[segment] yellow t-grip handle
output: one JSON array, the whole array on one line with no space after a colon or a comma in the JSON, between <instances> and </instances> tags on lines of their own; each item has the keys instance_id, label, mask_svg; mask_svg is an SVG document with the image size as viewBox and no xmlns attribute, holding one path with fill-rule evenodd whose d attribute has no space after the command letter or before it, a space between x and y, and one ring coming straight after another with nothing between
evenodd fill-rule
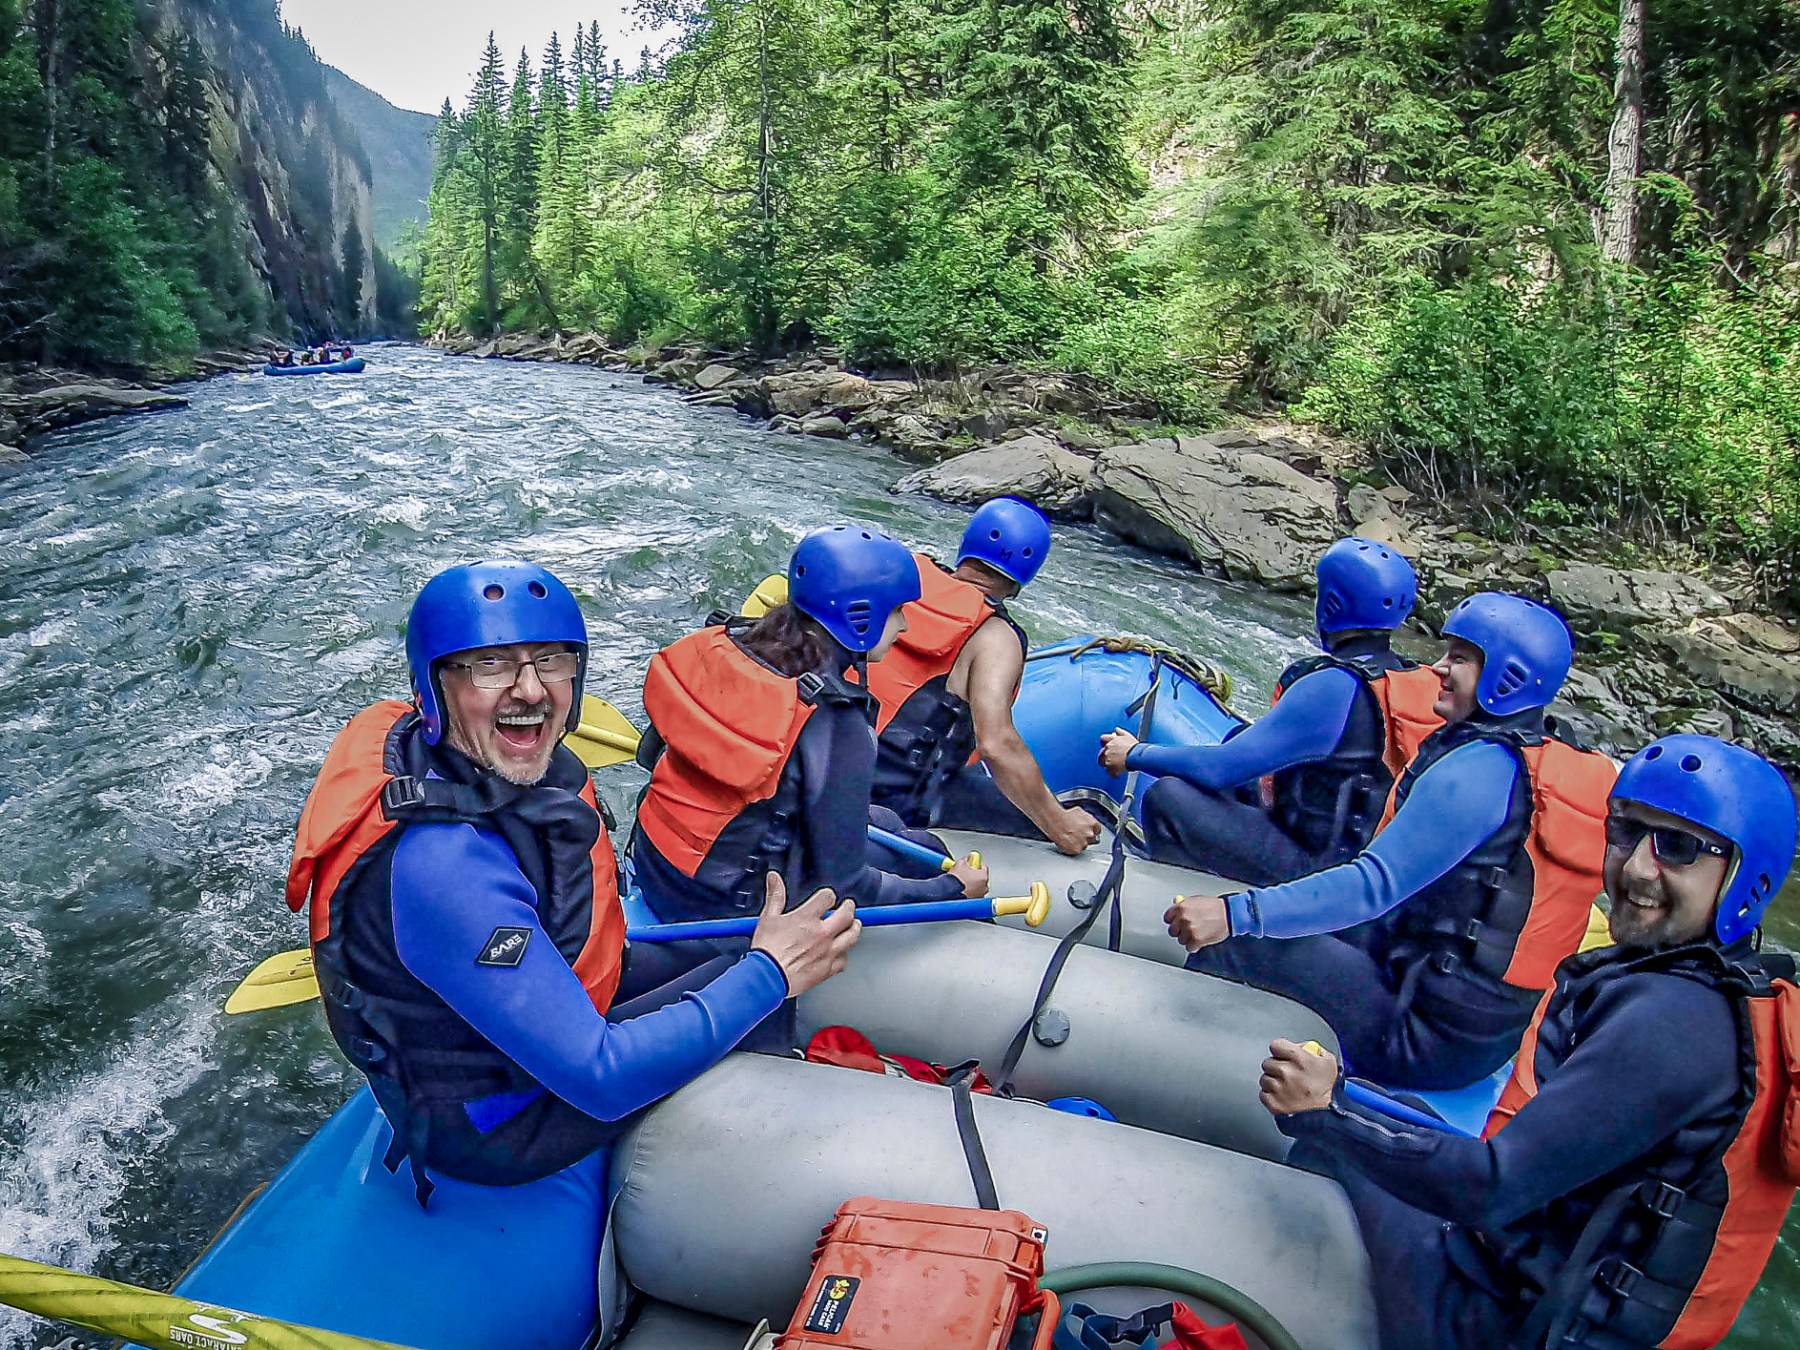
<instances>
[{"instance_id":1,"label":"yellow t-grip handle","mask_svg":"<svg viewBox=\"0 0 1800 1350\"><path fill-rule=\"evenodd\" d=\"M1315 1056L1324 1057L1328 1052L1322 1044L1316 1040L1308 1040L1302 1044L1302 1049Z\"/></svg>"},{"instance_id":2,"label":"yellow t-grip handle","mask_svg":"<svg viewBox=\"0 0 1800 1350\"><path fill-rule=\"evenodd\" d=\"M982 866L982 857L979 851L972 851L964 861L971 867L978 869ZM940 870L944 872L951 871L959 861L952 857L945 857L940 865Z\"/></svg>"},{"instance_id":3,"label":"yellow t-grip handle","mask_svg":"<svg viewBox=\"0 0 1800 1350\"><path fill-rule=\"evenodd\" d=\"M1032 882L1030 893L1026 896L997 898L992 902L992 912L995 917L1023 915L1028 926L1034 928L1040 926L1048 916L1051 905L1051 895L1047 884L1041 881Z\"/></svg>"}]
</instances>

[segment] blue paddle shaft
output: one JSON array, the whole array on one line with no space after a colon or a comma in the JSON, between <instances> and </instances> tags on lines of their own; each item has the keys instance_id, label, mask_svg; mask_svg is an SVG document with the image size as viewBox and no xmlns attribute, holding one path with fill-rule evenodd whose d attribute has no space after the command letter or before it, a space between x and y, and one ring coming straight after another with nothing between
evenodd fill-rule
<instances>
[{"instance_id":1,"label":"blue paddle shaft","mask_svg":"<svg viewBox=\"0 0 1800 1350\"><path fill-rule=\"evenodd\" d=\"M950 859L936 850L875 826L871 825L868 829L868 836L871 841L920 863L940 867Z\"/></svg>"},{"instance_id":2,"label":"blue paddle shaft","mask_svg":"<svg viewBox=\"0 0 1800 1350\"><path fill-rule=\"evenodd\" d=\"M865 927L924 923L951 920L992 918L993 901L987 897L874 907L857 912ZM749 937L757 924L755 916L652 925L627 930L627 940L651 943L671 942L691 939Z\"/></svg>"},{"instance_id":3,"label":"blue paddle shaft","mask_svg":"<svg viewBox=\"0 0 1800 1350\"><path fill-rule=\"evenodd\" d=\"M1465 1133L1449 1123L1427 1112L1418 1109L1363 1084L1347 1080L1343 1085L1344 1096L1351 1102L1401 1123L1418 1128L1465 1137Z\"/></svg>"}]
</instances>

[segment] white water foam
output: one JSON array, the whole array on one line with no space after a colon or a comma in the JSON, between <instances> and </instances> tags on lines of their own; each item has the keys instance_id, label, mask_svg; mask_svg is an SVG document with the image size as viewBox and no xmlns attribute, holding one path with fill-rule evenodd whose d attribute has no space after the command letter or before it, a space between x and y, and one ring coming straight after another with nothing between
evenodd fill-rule
<instances>
[{"instance_id":1,"label":"white water foam","mask_svg":"<svg viewBox=\"0 0 1800 1350\"><path fill-rule=\"evenodd\" d=\"M10 1103L5 1107L9 1135L15 1116L23 1125L17 1156L0 1156L0 1251L89 1273L112 1246L113 1212L124 1191L130 1164L174 1134L163 1105L188 1089L211 1067L208 1050L217 1010L195 1001L177 1026L138 1041L124 1057L96 1071L61 1084L49 1099ZM47 1343L48 1325L23 1313L0 1308L0 1350L23 1350ZM156 1015L166 1027L167 1008Z\"/></svg>"}]
</instances>

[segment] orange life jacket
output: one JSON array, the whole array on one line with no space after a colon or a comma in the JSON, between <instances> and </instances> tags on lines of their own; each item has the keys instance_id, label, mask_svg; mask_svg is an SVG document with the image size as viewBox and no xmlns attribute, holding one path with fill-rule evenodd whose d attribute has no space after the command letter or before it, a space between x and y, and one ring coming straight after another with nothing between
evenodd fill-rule
<instances>
[{"instance_id":1,"label":"orange life jacket","mask_svg":"<svg viewBox=\"0 0 1800 1350\"><path fill-rule=\"evenodd\" d=\"M1281 829L1327 865L1355 856L1376 832L1386 798L1428 735L1443 724L1432 709L1441 686L1433 672L1386 651L1357 655L1322 654L1292 663L1278 678L1270 705L1274 707L1293 683L1322 669L1342 669L1356 677L1369 697L1352 706L1339 742L1326 759L1290 767L1264 777L1262 787L1263 803Z\"/></svg>"},{"instance_id":2,"label":"orange life jacket","mask_svg":"<svg viewBox=\"0 0 1800 1350\"><path fill-rule=\"evenodd\" d=\"M1569 1044L1576 1003L1570 988L1580 984L1581 1002L1592 1007L1594 982L1661 966L1723 987L1736 997L1740 1041L1737 1058L1743 1079L1741 1115L1712 1139L1681 1138L1658 1156L1622 1161L1590 1223L1589 1258L1562 1311L1639 1343L1680 1350L1714 1346L1727 1334L1766 1265L1800 1182L1800 994L1788 959L1750 953L1742 963L1730 964L1714 948L1699 954L1692 947L1633 956L1611 948L1584 954L1563 965L1557 985L1539 1004L1510 1079L1483 1133L1491 1139L1538 1093L1540 1067L1553 1076L1558 1062L1539 1063L1545 1019L1558 1024L1557 1044Z\"/></svg>"},{"instance_id":3,"label":"orange life jacket","mask_svg":"<svg viewBox=\"0 0 1800 1350\"><path fill-rule=\"evenodd\" d=\"M660 854L686 876L694 877L721 834L746 808L775 796L788 761L815 706L798 680L781 676L740 649L724 626L713 626L678 640L652 658L642 694L645 710L664 745L638 809L638 826Z\"/></svg>"},{"instance_id":4,"label":"orange life jacket","mask_svg":"<svg viewBox=\"0 0 1800 1350\"><path fill-rule=\"evenodd\" d=\"M1486 845L1395 911L1388 923L1399 936L1524 989L1549 989L1559 962L1579 950L1592 905L1602 888L1607 802L1618 771L1609 758L1553 738L1448 727L1402 776L1390 794L1380 827L1385 828L1420 772L1457 745L1484 738L1508 745L1520 758L1529 777L1528 828L1510 858L1489 857ZM1489 844L1517 833L1517 821L1509 818Z\"/></svg>"},{"instance_id":5,"label":"orange life jacket","mask_svg":"<svg viewBox=\"0 0 1800 1350\"><path fill-rule=\"evenodd\" d=\"M880 736L914 693L935 679L948 676L969 637L1003 610L980 587L959 579L924 554L915 554L921 583L922 597L901 607L908 625L882 660L869 666L869 689L881 704L875 729Z\"/></svg>"},{"instance_id":6,"label":"orange life jacket","mask_svg":"<svg viewBox=\"0 0 1800 1350\"><path fill-rule=\"evenodd\" d=\"M404 775L397 742L402 722L415 714L410 704L388 699L358 713L336 737L301 813L286 888L287 905L297 912L310 901L309 929L315 949L342 925L337 906L341 885L352 869L404 822L409 810L403 785L417 781ZM604 823L591 849L592 900L584 933L558 933L556 915L539 915L556 946L565 952L581 944L571 964L596 1008L604 1013L618 985L624 941L624 919L619 897L616 856ZM578 796L600 814L592 783L584 776ZM433 807L430 819L446 819L442 807Z\"/></svg>"}]
</instances>

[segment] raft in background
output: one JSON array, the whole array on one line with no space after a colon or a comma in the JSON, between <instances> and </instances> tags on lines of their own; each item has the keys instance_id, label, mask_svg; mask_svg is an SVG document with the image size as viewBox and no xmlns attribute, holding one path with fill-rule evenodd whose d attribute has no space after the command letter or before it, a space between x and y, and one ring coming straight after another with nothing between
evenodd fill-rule
<instances>
[{"instance_id":1,"label":"raft in background","mask_svg":"<svg viewBox=\"0 0 1800 1350\"><path fill-rule=\"evenodd\" d=\"M347 374L362 373L365 368L364 358L357 356L344 361L306 365L280 366L270 364L263 367L263 374L270 376L282 376L328 374Z\"/></svg>"}]
</instances>

